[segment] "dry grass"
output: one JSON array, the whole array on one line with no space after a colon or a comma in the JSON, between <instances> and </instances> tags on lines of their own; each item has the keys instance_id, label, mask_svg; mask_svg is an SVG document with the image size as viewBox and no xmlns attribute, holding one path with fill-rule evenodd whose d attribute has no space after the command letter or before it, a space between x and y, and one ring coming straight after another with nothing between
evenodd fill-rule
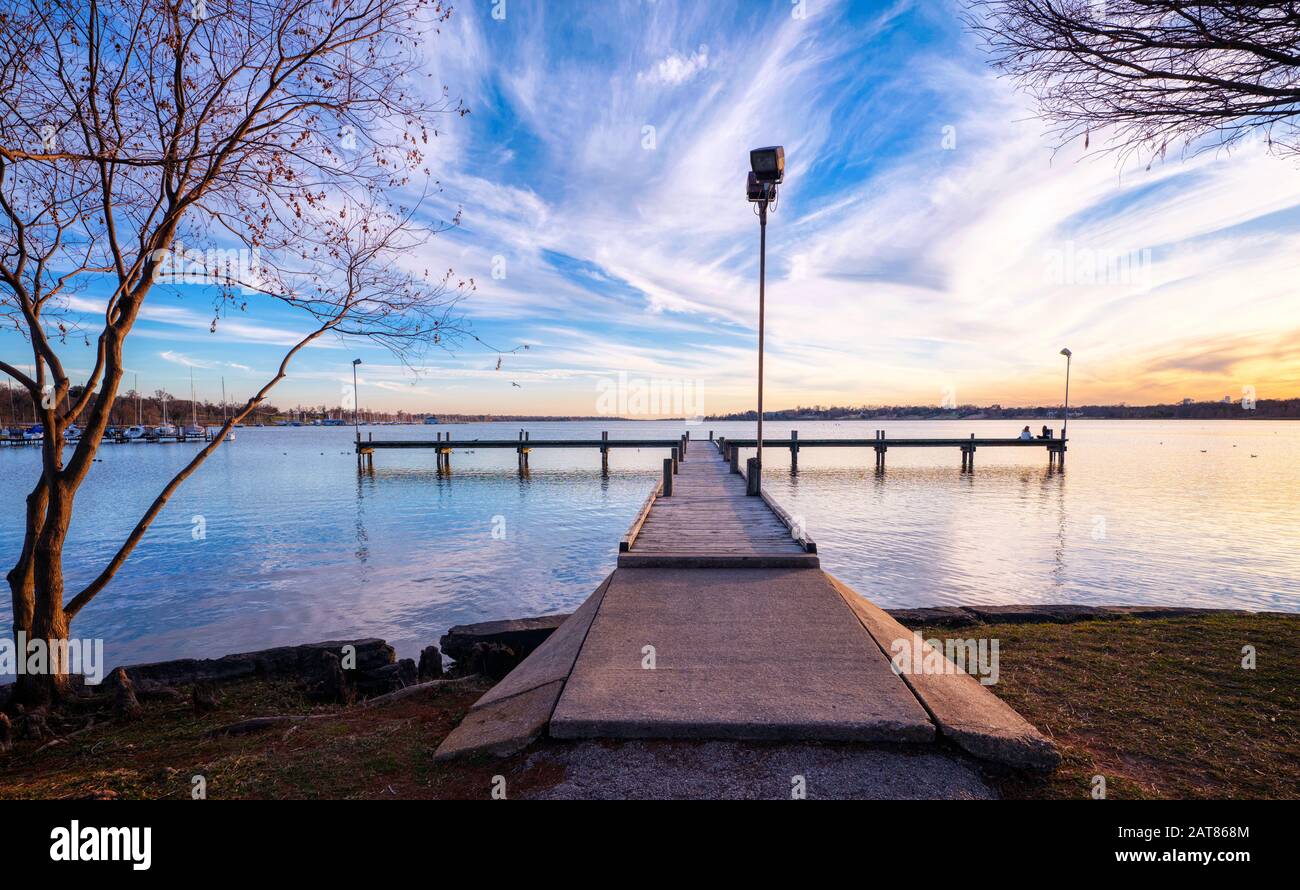
<instances>
[{"instance_id":1,"label":"dry grass","mask_svg":"<svg viewBox=\"0 0 1300 890\"><path fill-rule=\"evenodd\" d=\"M1048 781L1036 781L1018 777L993 777L1007 797L1087 799L1094 774L1106 776L1107 798L1300 798L1300 619L1243 615L1219 615L1160 620L1116 620L1065 624L1006 624L955 629L921 629L926 636L1000 639L1000 680L993 690L1060 746L1066 762ZM1255 646L1256 669L1242 668L1242 648Z\"/></svg>"},{"instance_id":2,"label":"dry grass","mask_svg":"<svg viewBox=\"0 0 1300 890\"><path fill-rule=\"evenodd\" d=\"M208 798L338 799L343 798L486 798L492 775L504 767L500 762L449 766L433 763L434 750L487 687L481 686L448 687L371 709L313 705L288 682L253 681L223 686L221 707L209 715L197 716L188 702L144 702L145 715L133 723L100 725L60 746L35 753L35 743L23 742L0 764L0 798L188 798L195 774L205 776ZM254 716L311 713L325 717L242 736L208 737L211 729ZM516 777L514 786L527 786L526 777Z\"/></svg>"},{"instance_id":3,"label":"dry grass","mask_svg":"<svg viewBox=\"0 0 1300 890\"><path fill-rule=\"evenodd\" d=\"M995 774L989 777L1005 797L1088 799L1093 775L1105 775L1109 798L1297 798L1300 791L1300 619L1232 615L1158 620L984 626L958 629L922 629L926 636L1000 639L1000 680L993 690L1059 743L1066 762L1049 780ZM512 796L562 780L551 767L529 767L527 757L435 764L432 753L483 691L483 687L451 686L371 709L312 705L288 682L250 681L221 687L221 708L201 717L185 702L146 702L144 718L127 724L106 723L43 752L26 740L0 759L0 798L188 798L193 775L204 775L209 798L485 798L495 774L509 775ZM208 737L209 730L253 716L309 713L327 717L243 736ZM1242 646L1256 647L1257 669L1241 668Z\"/></svg>"}]
</instances>

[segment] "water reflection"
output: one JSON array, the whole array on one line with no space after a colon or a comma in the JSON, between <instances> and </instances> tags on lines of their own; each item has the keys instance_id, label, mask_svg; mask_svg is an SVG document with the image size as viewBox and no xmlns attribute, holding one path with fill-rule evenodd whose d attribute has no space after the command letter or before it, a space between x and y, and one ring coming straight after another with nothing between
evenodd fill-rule
<instances>
[{"instance_id":1,"label":"water reflection","mask_svg":"<svg viewBox=\"0 0 1300 890\"><path fill-rule=\"evenodd\" d=\"M534 450L522 472L513 449L456 451L441 473L432 450L380 450L359 468L348 429L244 430L179 491L113 585L78 617L78 633L106 638L109 660L122 663L191 655L211 655L309 639L376 635L411 655L455 623L570 610L613 568L618 541L662 470L660 451L613 449L604 469L597 451ZM773 494L810 528L825 567L885 606L1013 602L1148 603L1300 610L1300 560L1293 542L1300 536L1300 425L1251 422L1221 424L1120 422L1073 426L1069 474L1045 467L1041 450L981 449L974 473L962 473L954 452L899 448L888 452L887 470L874 471L872 449L800 449L797 469L774 460L765 480ZM99 570L162 485L192 453L184 447L105 446L80 498L69 544L68 584L76 588ZM679 424L530 424L533 438L610 438L676 437ZM40 456L29 449L0 450L0 503L20 504ZM993 423L890 425L893 436L1009 435ZM22 542L18 514L10 508L0 521L0 559L12 560ZM801 437L862 437L861 424L800 424ZM455 439L514 438L518 427L469 425L456 427ZM190 539L190 516L206 516L209 539L200 545ZM424 429L396 427L375 438L431 438ZM713 424L716 435L752 435L752 426ZM493 538L493 517L504 517L505 537ZM1105 534L1095 536L1094 517L1103 517Z\"/></svg>"}]
</instances>

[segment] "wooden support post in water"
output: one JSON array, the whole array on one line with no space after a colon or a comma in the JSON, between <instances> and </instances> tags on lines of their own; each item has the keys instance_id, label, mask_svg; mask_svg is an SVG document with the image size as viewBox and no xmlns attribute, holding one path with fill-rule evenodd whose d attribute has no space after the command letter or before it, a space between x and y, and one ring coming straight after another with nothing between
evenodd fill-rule
<instances>
[{"instance_id":1,"label":"wooden support post in water","mask_svg":"<svg viewBox=\"0 0 1300 890\"><path fill-rule=\"evenodd\" d=\"M662 496L667 497L672 496L673 488L673 478L674 468L672 458L664 458L663 471Z\"/></svg>"},{"instance_id":2,"label":"wooden support post in water","mask_svg":"<svg viewBox=\"0 0 1300 890\"><path fill-rule=\"evenodd\" d=\"M791 467L793 471L797 471L798 465L798 454L799 450L798 441L798 430L791 430L791 443L790 447L791 459Z\"/></svg>"},{"instance_id":3,"label":"wooden support post in water","mask_svg":"<svg viewBox=\"0 0 1300 890\"><path fill-rule=\"evenodd\" d=\"M746 494L749 496L758 496L761 488L761 466L757 457L747 459L746 466Z\"/></svg>"},{"instance_id":4,"label":"wooden support post in water","mask_svg":"<svg viewBox=\"0 0 1300 890\"><path fill-rule=\"evenodd\" d=\"M601 456L601 465L603 474L608 472L608 458L609 454L608 441L608 432L603 430L601 435L602 443L600 450Z\"/></svg>"}]
</instances>

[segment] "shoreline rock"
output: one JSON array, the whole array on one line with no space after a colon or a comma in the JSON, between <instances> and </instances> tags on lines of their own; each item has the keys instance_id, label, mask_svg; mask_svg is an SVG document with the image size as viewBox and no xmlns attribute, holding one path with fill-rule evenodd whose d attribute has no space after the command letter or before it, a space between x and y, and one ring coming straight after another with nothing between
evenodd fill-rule
<instances>
[{"instance_id":1,"label":"shoreline rock","mask_svg":"<svg viewBox=\"0 0 1300 890\"><path fill-rule=\"evenodd\" d=\"M507 648L513 652L519 661L525 658L540 645L569 617L569 613L500 620L453 626L438 640L442 653L462 665L471 659L476 644L493 644Z\"/></svg>"}]
</instances>

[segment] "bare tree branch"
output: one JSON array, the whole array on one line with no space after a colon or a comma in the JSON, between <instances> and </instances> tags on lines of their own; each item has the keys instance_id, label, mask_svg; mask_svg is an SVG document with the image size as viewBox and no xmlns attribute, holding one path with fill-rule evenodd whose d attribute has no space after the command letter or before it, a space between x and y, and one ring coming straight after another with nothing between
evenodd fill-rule
<instances>
[{"instance_id":1,"label":"bare tree branch","mask_svg":"<svg viewBox=\"0 0 1300 890\"><path fill-rule=\"evenodd\" d=\"M1081 139L1090 146L1093 133L1103 132L1104 147L1126 158L1135 154L1149 161L1174 146L1187 150L1229 147L1258 132L1280 155L1300 152L1296 115L1300 113L1300 15L1295 4L1186 3L1173 0L968 0L967 23L984 38L997 69L1014 77L1035 99L1063 143Z\"/></svg>"}]
</instances>

